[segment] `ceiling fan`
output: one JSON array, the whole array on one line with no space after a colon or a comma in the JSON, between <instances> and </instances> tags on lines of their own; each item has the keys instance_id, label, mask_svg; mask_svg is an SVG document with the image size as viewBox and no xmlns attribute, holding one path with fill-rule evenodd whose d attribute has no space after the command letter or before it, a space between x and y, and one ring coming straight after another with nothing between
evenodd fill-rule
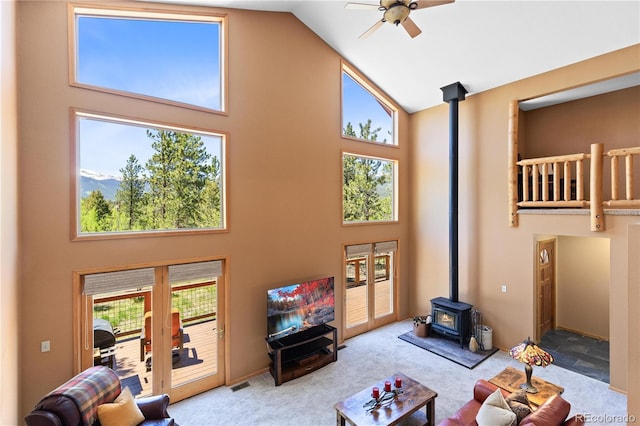
<instances>
[{"instance_id":1,"label":"ceiling fan","mask_svg":"<svg viewBox=\"0 0 640 426\"><path fill-rule=\"evenodd\" d=\"M383 13L383 17L367 30L358 38L366 38L379 28L383 23L388 22L398 26L400 23L412 39L420 34L421 30L409 16L412 10L441 5L454 2L456 0L380 0L378 5L370 3L350 2L345 5L345 8L356 9L365 9L376 8Z\"/></svg>"}]
</instances>

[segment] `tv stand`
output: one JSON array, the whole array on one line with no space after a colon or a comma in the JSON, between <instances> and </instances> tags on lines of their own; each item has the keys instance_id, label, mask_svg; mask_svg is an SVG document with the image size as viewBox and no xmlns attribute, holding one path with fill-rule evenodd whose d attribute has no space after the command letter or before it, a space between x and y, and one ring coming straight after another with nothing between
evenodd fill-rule
<instances>
[{"instance_id":1,"label":"tv stand","mask_svg":"<svg viewBox=\"0 0 640 426\"><path fill-rule=\"evenodd\" d=\"M275 385L279 386L283 383L305 375L337 360L337 328L324 324L304 331L275 340L269 341L267 338L267 343L271 360L270 371L275 381Z\"/></svg>"}]
</instances>

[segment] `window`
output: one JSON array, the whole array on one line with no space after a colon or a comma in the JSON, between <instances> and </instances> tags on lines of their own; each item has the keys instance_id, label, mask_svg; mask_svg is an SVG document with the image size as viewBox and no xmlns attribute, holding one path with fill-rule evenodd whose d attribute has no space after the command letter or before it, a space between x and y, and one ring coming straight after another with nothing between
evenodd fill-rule
<instances>
[{"instance_id":1,"label":"window","mask_svg":"<svg viewBox=\"0 0 640 426\"><path fill-rule=\"evenodd\" d=\"M368 84L347 67L343 65L342 80L342 133L345 137L392 145L397 145L395 132L396 110Z\"/></svg>"},{"instance_id":2,"label":"window","mask_svg":"<svg viewBox=\"0 0 640 426\"><path fill-rule=\"evenodd\" d=\"M77 172L76 235L132 233L178 230L219 230L225 228L225 137L221 134L185 129L126 119L105 116L75 111Z\"/></svg>"},{"instance_id":3,"label":"window","mask_svg":"<svg viewBox=\"0 0 640 426\"><path fill-rule=\"evenodd\" d=\"M343 158L343 223L354 223L390 221L396 220L396 161L344 153Z\"/></svg>"},{"instance_id":4,"label":"window","mask_svg":"<svg viewBox=\"0 0 640 426\"><path fill-rule=\"evenodd\" d=\"M209 110L224 111L222 35L223 18L219 16L194 15L164 12L148 12L71 6L74 20L70 33L72 38L71 44L75 50L71 56L72 84L132 96L151 97L158 101L181 104Z\"/></svg>"}]
</instances>

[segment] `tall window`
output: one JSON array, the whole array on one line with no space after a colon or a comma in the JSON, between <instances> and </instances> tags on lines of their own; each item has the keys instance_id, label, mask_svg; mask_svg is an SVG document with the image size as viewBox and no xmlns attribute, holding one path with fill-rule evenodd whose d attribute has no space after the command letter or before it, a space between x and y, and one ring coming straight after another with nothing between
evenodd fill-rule
<instances>
[{"instance_id":1,"label":"tall window","mask_svg":"<svg viewBox=\"0 0 640 426\"><path fill-rule=\"evenodd\" d=\"M396 165L395 161L371 157L360 156L346 153L343 156L343 223L350 223L385 221L396 221L396 170Z\"/></svg>"},{"instance_id":2,"label":"tall window","mask_svg":"<svg viewBox=\"0 0 640 426\"><path fill-rule=\"evenodd\" d=\"M76 112L77 202L76 206L77 222L76 230L78 235L202 229L221 229L225 228L224 196L225 137L220 134L203 132L80 112Z\"/></svg>"},{"instance_id":3,"label":"tall window","mask_svg":"<svg viewBox=\"0 0 640 426\"><path fill-rule=\"evenodd\" d=\"M343 136L356 139L392 145L397 145L395 132L396 110L368 84L351 70L345 66L342 73L342 132Z\"/></svg>"},{"instance_id":4,"label":"tall window","mask_svg":"<svg viewBox=\"0 0 640 426\"><path fill-rule=\"evenodd\" d=\"M134 96L152 97L157 100L187 105L209 110L224 111L222 26L223 18L218 16L192 15L174 12L151 12L71 6L74 20L70 32L75 53L72 57L72 84Z\"/></svg>"}]
</instances>

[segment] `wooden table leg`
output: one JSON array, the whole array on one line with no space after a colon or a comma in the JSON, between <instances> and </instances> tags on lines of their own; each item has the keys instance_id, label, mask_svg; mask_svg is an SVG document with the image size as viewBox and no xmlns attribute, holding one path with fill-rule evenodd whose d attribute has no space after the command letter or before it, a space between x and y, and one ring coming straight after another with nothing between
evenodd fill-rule
<instances>
[{"instance_id":1,"label":"wooden table leg","mask_svg":"<svg viewBox=\"0 0 640 426\"><path fill-rule=\"evenodd\" d=\"M426 405L427 425L430 426L434 426L435 424L435 398L432 398Z\"/></svg>"}]
</instances>

